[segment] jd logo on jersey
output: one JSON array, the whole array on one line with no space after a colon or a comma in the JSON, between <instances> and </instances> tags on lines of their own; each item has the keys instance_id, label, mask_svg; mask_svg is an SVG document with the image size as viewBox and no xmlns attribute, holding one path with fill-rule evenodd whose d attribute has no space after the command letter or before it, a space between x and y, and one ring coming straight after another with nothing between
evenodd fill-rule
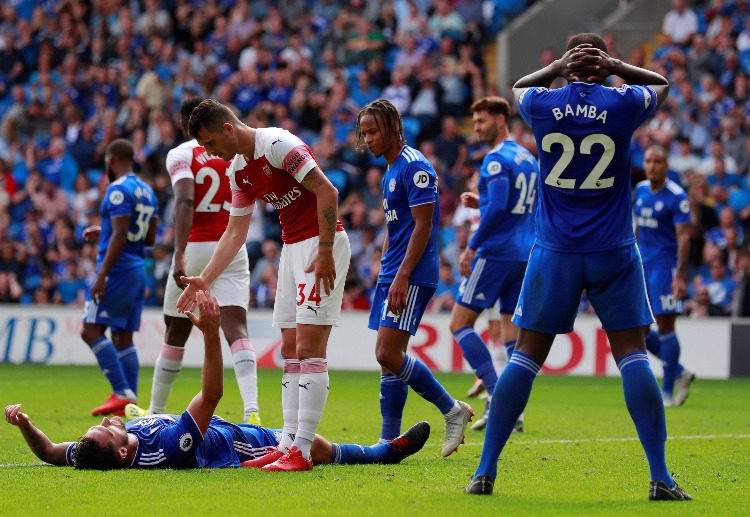
<instances>
[{"instance_id":1,"label":"jd logo on jersey","mask_svg":"<svg viewBox=\"0 0 750 517\"><path fill-rule=\"evenodd\" d=\"M414 175L413 180L415 185L420 188L426 188L429 184L429 174L424 171L419 171Z\"/></svg>"}]
</instances>

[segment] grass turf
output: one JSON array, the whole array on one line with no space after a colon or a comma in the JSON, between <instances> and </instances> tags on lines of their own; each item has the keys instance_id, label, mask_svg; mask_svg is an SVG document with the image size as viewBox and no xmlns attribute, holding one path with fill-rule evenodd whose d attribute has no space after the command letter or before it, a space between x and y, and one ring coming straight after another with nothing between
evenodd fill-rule
<instances>
[{"instance_id":1,"label":"grass turf","mask_svg":"<svg viewBox=\"0 0 750 517\"><path fill-rule=\"evenodd\" d=\"M38 515L52 511L57 515L131 514L168 515L438 515L479 515L490 513L542 515L750 515L750 412L747 405L750 379L696 382L684 407L667 408L668 432L667 461L679 484L695 497L687 503L651 503L647 501L648 466L623 402L619 378L538 377L526 414L526 432L513 435L501 458L493 497L470 497L461 492L477 465L484 433L467 430L466 443L448 459L440 457L443 429L442 418L436 409L411 392L404 416L404 428L422 419L432 423L432 435L424 450L399 465L319 466L309 473L271 474L249 469L205 469L185 471L146 471L84 472L43 465L27 448L17 428L0 423L0 486L3 514ZM74 440L100 419L90 416L90 410L107 396L105 380L97 368L0 364L0 404L23 403L22 409L54 441ZM319 433L338 443L373 444L379 437L378 374L369 372L331 372L331 391ZM261 414L266 427L281 427L279 371L262 370L259 375ZM185 369L175 385L167 410L180 414L200 386L200 370ZM241 403L232 371L226 370L225 396L216 412L233 422L241 419ZM473 380L468 374L440 374L439 379L452 394L462 396ZM141 403L147 404L152 368L141 370ZM484 401L470 401L479 415Z\"/></svg>"}]
</instances>

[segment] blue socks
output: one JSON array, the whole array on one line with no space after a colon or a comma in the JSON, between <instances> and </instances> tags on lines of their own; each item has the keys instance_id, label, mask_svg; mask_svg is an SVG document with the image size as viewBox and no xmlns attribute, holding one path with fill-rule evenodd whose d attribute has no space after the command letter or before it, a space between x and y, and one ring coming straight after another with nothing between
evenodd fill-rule
<instances>
[{"instance_id":1,"label":"blue socks","mask_svg":"<svg viewBox=\"0 0 750 517\"><path fill-rule=\"evenodd\" d=\"M393 463L395 456L390 443L381 444L372 446L364 446L349 444L345 444L341 445L332 443L333 452L330 460L331 464L346 464L350 465L354 464Z\"/></svg>"},{"instance_id":2,"label":"blue socks","mask_svg":"<svg viewBox=\"0 0 750 517\"><path fill-rule=\"evenodd\" d=\"M646 345L647 351L652 353L655 357L661 358L661 343L658 332L652 329L646 334Z\"/></svg>"},{"instance_id":3,"label":"blue socks","mask_svg":"<svg viewBox=\"0 0 750 517\"><path fill-rule=\"evenodd\" d=\"M481 379L488 393L492 395L497 379L497 374L493 364L491 355L484 342L473 327L464 327L456 331L453 335L460 346L467 361L474 371L477 377Z\"/></svg>"},{"instance_id":4,"label":"blue socks","mask_svg":"<svg viewBox=\"0 0 750 517\"><path fill-rule=\"evenodd\" d=\"M673 395L673 386L680 371L679 367L680 345L675 332L664 334L660 334L659 339L661 343L661 358L663 365L662 391L671 396Z\"/></svg>"},{"instance_id":5,"label":"blue socks","mask_svg":"<svg viewBox=\"0 0 750 517\"><path fill-rule=\"evenodd\" d=\"M652 481L662 481L669 487L674 486L674 481L667 469L665 455L666 427L665 415L658 384L649 364L646 352L637 351L625 356L618 361L617 365L621 372L624 395L627 408L634 423L640 440L647 457Z\"/></svg>"},{"instance_id":6,"label":"blue socks","mask_svg":"<svg viewBox=\"0 0 750 517\"><path fill-rule=\"evenodd\" d=\"M445 415L454 407L456 401L447 392L439 382L435 378L431 371L420 361L406 354L405 358L399 371L397 377L412 388L418 394L425 399L437 406L440 411Z\"/></svg>"},{"instance_id":7,"label":"blue socks","mask_svg":"<svg viewBox=\"0 0 750 517\"><path fill-rule=\"evenodd\" d=\"M381 439L390 440L396 438L400 433L403 410L407 399L408 391L408 385L403 381L391 373L381 374L380 393L380 406L382 418Z\"/></svg>"},{"instance_id":8,"label":"blue socks","mask_svg":"<svg viewBox=\"0 0 750 517\"><path fill-rule=\"evenodd\" d=\"M542 365L530 356L517 351L513 351L507 366L498 380L492 398L480 462L474 475L488 475L494 479L497 474L497 464L501 451L512 433L515 423L527 404L535 378Z\"/></svg>"},{"instance_id":9,"label":"blue socks","mask_svg":"<svg viewBox=\"0 0 750 517\"><path fill-rule=\"evenodd\" d=\"M110 383L113 393L120 394L131 388L125 375L116 348L105 336L91 345L91 349L96 358L100 368Z\"/></svg>"},{"instance_id":10,"label":"blue socks","mask_svg":"<svg viewBox=\"0 0 750 517\"><path fill-rule=\"evenodd\" d=\"M123 349L118 352L119 359L123 372L131 390L137 395L138 389L139 361L135 345L131 344L131 345Z\"/></svg>"}]
</instances>

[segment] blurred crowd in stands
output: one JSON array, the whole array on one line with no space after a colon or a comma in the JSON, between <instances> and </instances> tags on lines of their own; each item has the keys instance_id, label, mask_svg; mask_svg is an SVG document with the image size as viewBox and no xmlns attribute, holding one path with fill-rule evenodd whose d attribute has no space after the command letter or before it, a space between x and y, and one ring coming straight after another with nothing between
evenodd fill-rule
<instances>
[{"instance_id":1,"label":"blurred crowd in stands","mask_svg":"<svg viewBox=\"0 0 750 517\"><path fill-rule=\"evenodd\" d=\"M139 171L159 197L161 227L147 263L149 272L147 305L160 306L171 261L173 194L164 164L167 152L186 138L180 131L178 106L186 96L212 97L231 107L242 120L254 127L278 126L292 131L311 146L322 168L340 192L340 216L351 240L352 260L344 297L344 309L366 309L379 272L384 223L381 180L386 163L354 148L356 114L367 102L384 96L403 113L406 138L431 160L439 174L441 193L441 282L430 310L450 311L460 282L456 259L468 240L472 216L457 205L487 151L471 131L469 104L475 99L492 93L511 98L507 89L488 84L484 51L507 22L533 2L524 0L286 0L282 3L264 0L5 0L0 7L0 303L47 304L81 304L95 272L96 246L82 241L82 229L98 222L100 199L107 185L102 153L112 139L124 136L134 143ZM693 316L741 314L750 257L744 235L750 235L750 126L750 6L743 0L690 4L675 0L675 7L664 19L663 33L626 56L620 56L614 36L606 36L612 54L663 73L672 83L670 97L654 119L642 126L632 144L633 184L642 179L643 151L653 142L667 147L674 176L689 192L694 221L689 312ZM247 241L252 267L251 307L273 307L280 248L279 220L271 207L258 203ZM535 153L533 137L519 117L511 121L512 136ZM543 50L539 60L549 62L563 53L562 48Z\"/></svg>"}]
</instances>

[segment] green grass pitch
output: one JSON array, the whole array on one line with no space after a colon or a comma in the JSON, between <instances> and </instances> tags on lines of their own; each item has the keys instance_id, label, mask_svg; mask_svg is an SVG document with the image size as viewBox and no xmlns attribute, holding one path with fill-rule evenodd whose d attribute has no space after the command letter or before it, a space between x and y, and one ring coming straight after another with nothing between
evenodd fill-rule
<instances>
[{"instance_id":1,"label":"green grass pitch","mask_svg":"<svg viewBox=\"0 0 750 517\"><path fill-rule=\"evenodd\" d=\"M513 435L501 458L493 497L470 497L461 492L477 465L484 433L467 430L466 442L451 458L440 457L443 428L442 417L434 407L410 392L404 418L404 427L423 419L432 423L432 434L424 450L399 465L319 466L309 473L267 473L245 469L205 469L186 471L146 471L82 472L43 465L27 448L18 430L0 421L0 495L2 515L301 515L475 516L494 515L659 515L750 515L750 378L725 381L696 380L686 405L667 409L669 465L679 483L695 498L691 503L648 503L648 466L623 402L619 378L538 377L526 414L526 432ZM107 384L97 368L0 364L0 404L23 403L23 409L53 441L74 440L98 420L88 413L107 396ZM319 432L335 442L373 444L379 436L378 374L370 372L331 372L331 391ZM281 427L279 371L262 369L259 376L261 410L264 426ZM181 413L200 385L200 370L185 369L174 387L168 411ZM241 418L241 405L232 370L226 370L225 396L216 412L234 422ZM466 374L440 374L439 379L452 394L462 396L474 378ZM141 402L147 404L152 368L141 369ZM470 401L478 415L484 401Z\"/></svg>"}]
</instances>

